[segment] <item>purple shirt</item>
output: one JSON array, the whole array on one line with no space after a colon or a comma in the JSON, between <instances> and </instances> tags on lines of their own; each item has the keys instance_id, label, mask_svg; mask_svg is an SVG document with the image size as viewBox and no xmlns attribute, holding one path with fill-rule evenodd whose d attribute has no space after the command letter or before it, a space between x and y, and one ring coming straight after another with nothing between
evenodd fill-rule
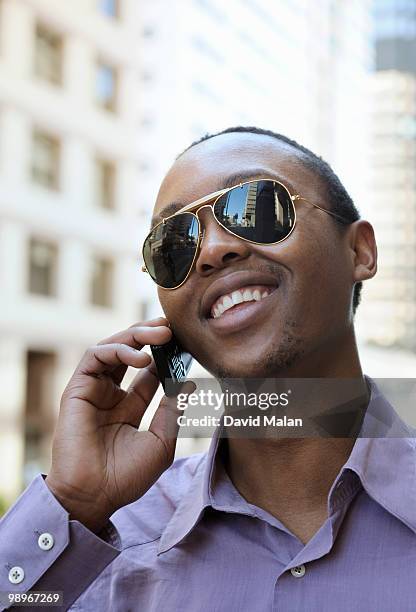
<instances>
[{"instance_id":1,"label":"purple shirt","mask_svg":"<svg viewBox=\"0 0 416 612\"><path fill-rule=\"evenodd\" d=\"M141 499L118 510L98 536L68 515L44 483L44 475L39 474L0 521L0 591L59 590L64 592L64 606L52 609L97 612L215 612L300 611L315 612L387 611L414 612L416 608L416 457L414 433L399 417L368 377L371 387L370 402L360 436L378 427L384 437L358 437L347 461L338 474L328 495L328 518L306 546L271 514L247 502L234 487L224 469L218 452L219 430L215 433L208 452L176 460ZM11 584L8 573L15 565L25 572L20 584ZM46 539L47 551L38 544L39 536L46 533Z\"/></svg>"}]
</instances>

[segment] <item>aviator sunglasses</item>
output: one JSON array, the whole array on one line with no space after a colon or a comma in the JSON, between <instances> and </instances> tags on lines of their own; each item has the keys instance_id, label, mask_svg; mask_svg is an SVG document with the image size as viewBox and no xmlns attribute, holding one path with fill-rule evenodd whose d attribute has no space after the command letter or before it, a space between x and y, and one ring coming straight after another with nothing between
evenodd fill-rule
<instances>
[{"instance_id":1,"label":"aviator sunglasses","mask_svg":"<svg viewBox=\"0 0 416 612\"><path fill-rule=\"evenodd\" d=\"M209 206L218 224L229 233L247 242L259 245L272 245L277 244L288 238L295 228L296 218L295 201L302 200L336 218L345 224L348 220L298 195L292 195L286 186L274 179L257 179L241 183L235 186L212 193L184 207L172 215L165 218L153 227L145 239L142 250L144 265L141 270L148 273L156 284L163 289L171 290L179 288L187 279L193 267L203 238L198 212L203 207Z\"/></svg>"}]
</instances>

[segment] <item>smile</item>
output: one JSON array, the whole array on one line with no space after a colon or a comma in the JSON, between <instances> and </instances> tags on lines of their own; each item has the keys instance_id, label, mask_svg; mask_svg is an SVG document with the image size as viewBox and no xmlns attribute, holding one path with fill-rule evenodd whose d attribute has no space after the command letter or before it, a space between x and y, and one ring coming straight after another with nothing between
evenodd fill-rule
<instances>
[{"instance_id":1,"label":"smile","mask_svg":"<svg viewBox=\"0 0 416 612\"><path fill-rule=\"evenodd\" d=\"M221 313L218 309L222 307L215 305L218 316L209 316L206 320L212 332L221 336L238 333L250 327L260 329L261 327L261 321L265 321L271 316L275 315L278 304L278 286L257 285L250 287L251 295L251 300L246 300L250 296L246 293L247 287L242 287L241 290L234 290L241 294L236 296L237 300L243 295L243 301L234 304ZM260 291L260 299L255 299L259 296L255 291ZM226 294L220 297L230 297L230 294ZM246 299L244 299L245 292Z\"/></svg>"},{"instance_id":2,"label":"smile","mask_svg":"<svg viewBox=\"0 0 416 612\"><path fill-rule=\"evenodd\" d=\"M242 287L229 293L222 295L213 303L210 313L211 317L215 319L221 318L227 311L234 309L240 304L247 302L255 302L260 301L268 297L268 295L274 291L274 288L269 285L249 285L251 286Z\"/></svg>"}]
</instances>

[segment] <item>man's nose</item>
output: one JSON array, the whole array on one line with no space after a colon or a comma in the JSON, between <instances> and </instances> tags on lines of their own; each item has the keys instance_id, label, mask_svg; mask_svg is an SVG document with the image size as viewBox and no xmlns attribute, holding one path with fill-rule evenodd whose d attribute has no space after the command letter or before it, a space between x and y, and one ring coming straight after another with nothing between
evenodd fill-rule
<instances>
[{"instance_id":1,"label":"man's nose","mask_svg":"<svg viewBox=\"0 0 416 612\"><path fill-rule=\"evenodd\" d=\"M210 207L206 206L201 208L197 213L200 222L202 234L199 253L196 261L195 268L198 274L205 276L216 270L220 269L228 265L232 261L237 261L245 258L250 254L249 243L233 235L220 226L216 220Z\"/></svg>"}]
</instances>

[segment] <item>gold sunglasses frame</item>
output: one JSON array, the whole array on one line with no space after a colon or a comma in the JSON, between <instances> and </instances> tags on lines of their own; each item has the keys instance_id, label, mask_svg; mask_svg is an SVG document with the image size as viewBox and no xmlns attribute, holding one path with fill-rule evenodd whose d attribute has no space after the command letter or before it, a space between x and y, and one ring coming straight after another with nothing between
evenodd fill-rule
<instances>
[{"instance_id":1,"label":"gold sunglasses frame","mask_svg":"<svg viewBox=\"0 0 416 612\"><path fill-rule=\"evenodd\" d=\"M190 266L188 273L183 281L178 285L171 288L167 288L157 284L151 276L145 264L141 267L142 272L147 272L157 286L167 291L175 290L182 286L188 278L193 268L199 252L203 236L203 232L201 232L201 224L197 213L202 208L208 206L212 209L212 213L217 223L226 231L235 237L239 238L244 241L261 246L269 246L277 244L284 241L291 235L295 228L297 219L295 203L297 201L302 200L310 204L314 207L340 220L344 223L351 223L347 219L314 203L298 194L292 195L288 187L279 181L269 177L252 179L224 189L209 194L187 205L173 214L163 219L152 228L145 237L142 248L142 257L144 262L143 252L145 244L150 234L154 232L156 228L165 223L171 218L185 212L192 214L196 219L198 226L198 237L194 257ZM281 186L287 193L293 204L294 216L294 221L289 233L283 238L275 242L269 243L262 243L253 241L237 235L222 224L215 215L214 208L217 201L224 195L232 190L254 182L265 181L276 183ZM195 209L195 213L191 211Z\"/></svg>"}]
</instances>

